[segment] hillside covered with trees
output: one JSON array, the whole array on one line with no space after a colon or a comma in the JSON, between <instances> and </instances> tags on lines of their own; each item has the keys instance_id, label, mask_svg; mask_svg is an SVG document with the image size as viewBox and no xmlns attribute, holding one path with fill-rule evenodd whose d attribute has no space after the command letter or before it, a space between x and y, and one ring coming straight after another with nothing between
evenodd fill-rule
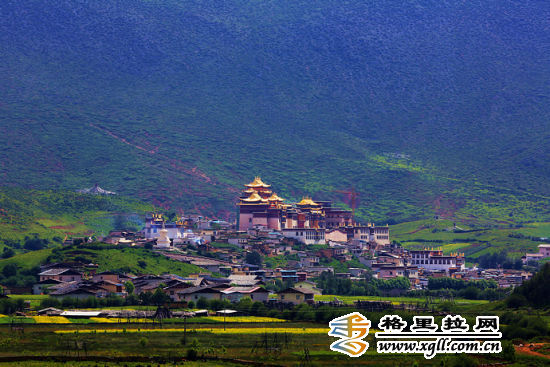
<instances>
[{"instance_id":1,"label":"hillside covered with trees","mask_svg":"<svg viewBox=\"0 0 550 367\"><path fill-rule=\"evenodd\" d=\"M347 207L350 199L334 191L355 188L361 193L358 218L379 221L401 221L438 215L476 221L526 221L550 219L549 85L548 52L550 6L547 2L499 0L479 2L404 1L261 1L239 0L204 2L181 0L77 0L29 1L5 0L0 3L0 141L0 184L40 189L77 189L99 183L104 187L157 204L226 217L234 216L234 202L240 186L259 174L287 199L298 199L305 194L337 201Z\"/></svg>"}]
</instances>

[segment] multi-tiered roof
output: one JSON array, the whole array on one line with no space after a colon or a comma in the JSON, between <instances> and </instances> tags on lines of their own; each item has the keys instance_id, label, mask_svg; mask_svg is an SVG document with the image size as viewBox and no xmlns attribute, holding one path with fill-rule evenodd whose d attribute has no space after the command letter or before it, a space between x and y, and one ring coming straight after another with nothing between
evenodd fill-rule
<instances>
[{"instance_id":1,"label":"multi-tiered roof","mask_svg":"<svg viewBox=\"0 0 550 367\"><path fill-rule=\"evenodd\" d=\"M271 207L279 207L283 205L284 199L280 197L269 189L272 186L263 182L260 177L255 177L254 181L248 184L244 185L247 189L243 190L243 195L241 196L239 205L267 205Z\"/></svg>"}]
</instances>

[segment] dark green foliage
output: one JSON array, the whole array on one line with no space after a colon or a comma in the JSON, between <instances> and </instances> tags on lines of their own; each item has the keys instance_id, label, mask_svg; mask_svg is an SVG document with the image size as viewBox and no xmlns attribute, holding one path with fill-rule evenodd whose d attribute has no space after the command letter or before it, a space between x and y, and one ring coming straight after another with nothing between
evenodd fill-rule
<instances>
[{"instance_id":1,"label":"dark green foliage","mask_svg":"<svg viewBox=\"0 0 550 367\"><path fill-rule=\"evenodd\" d=\"M189 348L186 352L185 357L187 360L193 361L196 361L198 358L198 352L197 348L199 347L195 347L190 349ZM198 341L194 344L192 343L193 347L196 343L198 345ZM197 339L193 340L196 341L196 340Z\"/></svg>"},{"instance_id":2,"label":"dark green foliage","mask_svg":"<svg viewBox=\"0 0 550 367\"><path fill-rule=\"evenodd\" d=\"M478 366L478 361L469 355L465 354L457 354L459 355L452 356L450 360L449 366L452 367L474 367Z\"/></svg>"},{"instance_id":3,"label":"dark green foliage","mask_svg":"<svg viewBox=\"0 0 550 367\"><path fill-rule=\"evenodd\" d=\"M529 280L525 282L519 287L515 288L513 293L507 301L508 307L519 307L527 304L535 307L544 308L550 306L550 263L545 263L539 271Z\"/></svg>"},{"instance_id":4,"label":"dark green foliage","mask_svg":"<svg viewBox=\"0 0 550 367\"><path fill-rule=\"evenodd\" d=\"M160 287L156 289L151 298L151 302L155 305L160 306L170 301L170 297L165 293L164 293Z\"/></svg>"},{"instance_id":5,"label":"dark green foliage","mask_svg":"<svg viewBox=\"0 0 550 367\"><path fill-rule=\"evenodd\" d=\"M8 247L4 247L4 249L1 256L3 258L9 258L14 256L15 255L15 251L12 248Z\"/></svg>"},{"instance_id":6,"label":"dark green foliage","mask_svg":"<svg viewBox=\"0 0 550 367\"><path fill-rule=\"evenodd\" d=\"M17 274L18 268L16 264L7 264L2 270L2 275L5 277L9 277L13 276Z\"/></svg>"},{"instance_id":7,"label":"dark green foliage","mask_svg":"<svg viewBox=\"0 0 550 367\"><path fill-rule=\"evenodd\" d=\"M316 282L317 283L317 287L322 289L324 294L347 295L355 295L359 296L366 295L380 295L389 294L389 292L399 293L403 293L410 288L410 283L408 279L404 277L399 277L386 280L381 280L369 277L367 279L360 281L352 281L348 279L343 279L335 277L331 272L323 272Z\"/></svg>"},{"instance_id":8,"label":"dark green foliage","mask_svg":"<svg viewBox=\"0 0 550 367\"><path fill-rule=\"evenodd\" d=\"M49 297L41 301L40 306L41 309L48 308L50 307L57 308L61 307L61 303L57 298Z\"/></svg>"},{"instance_id":9,"label":"dark green foliage","mask_svg":"<svg viewBox=\"0 0 550 367\"><path fill-rule=\"evenodd\" d=\"M521 269L523 265L522 261L519 257L514 259L507 256L506 252L493 252L493 253L482 255L477 258L479 262L480 267L485 268L493 268L502 267L508 269ZM475 240L469 242L476 242Z\"/></svg>"},{"instance_id":10,"label":"dark green foliage","mask_svg":"<svg viewBox=\"0 0 550 367\"><path fill-rule=\"evenodd\" d=\"M498 355L500 355L500 357L509 362L515 362L516 358L514 344L510 341L505 340L501 342L502 344L502 352Z\"/></svg>"},{"instance_id":11,"label":"dark green foliage","mask_svg":"<svg viewBox=\"0 0 550 367\"><path fill-rule=\"evenodd\" d=\"M500 317L500 324L506 325L503 329L503 337L510 340L518 338L523 340L527 340L538 337L549 335L549 329L547 323L542 318L535 316L530 316L515 312L507 312Z\"/></svg>"},{"instance_id":12,"label":"dark green foliage","mask_svg":"<svg viewBox=\"0 0 550 367\"><path fill-rule=\"evenodd\" d=\"M246 253L245 262L249 264L261 266L262 262L262 258L260 254L258 252L254 251Z\"/></svg>"},{"instance_id":13,"label":"dark green foliage","mask_svg":"<svg viewBox=\"0 0 550 367\"><path fill-rule=\"evenodd\" d=\"M203 309L207 307L208 306L208 302L204 297L200 297L196 304L196 307L200 309Z\"/></svg>"},{"instance_id":14,"label":"dark green foliage","mask_svg":"<svg viewBox=\"0 0 550 367\"><path fill-rule=\"evenodd\" d=\"M28 250L33 251L39 250L45 248L49 242L47 239L41 239L36 237L34 238L27 238L25 239L24 248Z\"/></svg>"},{"instance_id":15,"label":"dark green foliage","mask_svg":"<svg viewBox=\"0 0 550 367\"><path fill-rule=\"evenodd\" d=\"M440 278L428 278L428 290L449 289L460 290L469 287L474 287L483 290L489 288L497 288L498 284L494 281L485 280L473 281L465 281L461 279L450 278L446 277Z\"/></svg>"},{"instance_id":16,"label":"dark green foliage","mask_svg":"<svg viewBox=\"0 0 550 367\"><path fill-rule=\"evenodd\" d=\"M10 315L16 312L17 311L22 311L23 309L24 303L23 299L18 299L16 300L8 298L2 298L4 299L0 299L0 313Z\"/></svg>"},{"instance_id":17,"label":"dark green foliage","mask_svg":"<svg viewBox=\"0 0 550 367\"><path fill-rule=\"evenodd\" d=\"M116 2L84 0L51 2L6 0L0 1L0 86L0 116L1 182L12 186L83 188L98 182L102 187L155 202L210 214L233 215L234 190L259 173L285 197L296 200L304 193L337 200L347 206L350 199L332 190L355 186L362 194L357 214L361 218L387 222L434 215L459 215L494 220L526 220L549 217L549 162L547 122L550 111L545 41L548 36L545 2L494 1L490 2L382 1L328 1L260 2L248 0L222 2L121 0Z\"/></svg>"},{"instance_id":18,"label":"dark green foliage","mask_svg":"<svg viewBox=\"0 0 550 367\"><path fill-rule=\"evenodd\" d=\"M124 283L125 288L126 292L130 295L133 294L135 288L134 284L130 281L128 281Z\"/></svg>"}]
</instances>

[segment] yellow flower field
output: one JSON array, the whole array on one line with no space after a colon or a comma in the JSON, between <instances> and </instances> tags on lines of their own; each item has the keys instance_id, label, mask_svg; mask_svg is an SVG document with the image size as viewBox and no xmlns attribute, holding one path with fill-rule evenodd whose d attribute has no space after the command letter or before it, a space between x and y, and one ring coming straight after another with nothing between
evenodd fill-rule
<instances>
[{"instance_id":1,"label":"yellow flower field","mask_svg":"<svg viewBox=\"0 0 550 367\"><path fill-rule=\"evenodd\" d=\"M34 319L36 323L47 323L62 324L66 324L71 323L71 321L64 317L60 316L32 316L32 319Z\"/></svg>"},{"instance_id":2,"label":"yellow flower field","mask_svg":"<svg viewBox=\"0 0 550 367\"><path fill-rule=\"evenodd\" d=\"M90 317L90 320L99 323L114 323L118 322L118 319L109 318L95 317Z\"/></svg>"},{"instance_id":3,"label":"yellow flower field","mask_svg":"<svg viewBox=\"0 0 550 367\"><path fill-rule=\"evenodd\" d=\"M284 322L287 320L282 319L267 317L246 316L238 317L226 317L224 321L231 322L248 323L248 322L252 323L261 322L267 323L274 322ZM206 319L223 322L224 320L224 316L209 316L204 318Z\"/></svg>"}]
</instances>

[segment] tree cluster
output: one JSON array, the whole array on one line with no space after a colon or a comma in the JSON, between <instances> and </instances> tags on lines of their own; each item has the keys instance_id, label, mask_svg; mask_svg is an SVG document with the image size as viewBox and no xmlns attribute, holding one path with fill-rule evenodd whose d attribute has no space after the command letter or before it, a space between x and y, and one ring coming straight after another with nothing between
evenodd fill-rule
<instances>
[{"instance_id":1,"label":"tree cluster","mask_svg":"<svg viewBox=\"0 0 550 367\"><path fill-rule=\"evenodd\" d=\"M316 282L317 286L323 290L323 294L345 295L364 296L381 296L392 290L399 290L404 291L410 289L410 283L408 279L404 277L398 277L386 280L382 280L373 278L368 275L366 278L359 281L354 281L347 279L337 278L332 272L323 272Z\"/></svg>"},{"instance_id":2,"label":"tree cluster","mask_svg":"<svg viewBox=\"0 0 550 367\"><path fill-rule=\"evenodd\" d=\"M546 263L542 267L531 279L525 282L520 286L514 289L514 290L510 296L506 301L507 307L516 308L524 306L533 306L539 308L548 307L550 304L550 263Z\"/></svg>"}]
</instances>

